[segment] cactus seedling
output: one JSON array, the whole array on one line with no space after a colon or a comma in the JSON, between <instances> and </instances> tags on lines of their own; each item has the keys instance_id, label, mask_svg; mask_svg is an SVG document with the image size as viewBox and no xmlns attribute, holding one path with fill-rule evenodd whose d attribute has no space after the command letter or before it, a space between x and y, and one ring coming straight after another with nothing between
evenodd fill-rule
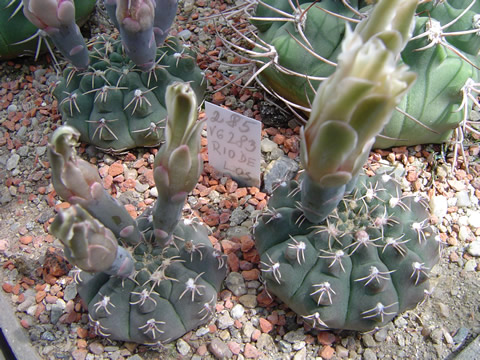
<instances>
[{"instance_id":1,"label":"cactus seedling","mask_svg":"<svg viewBox=\"0 0 480 360\"><path fill-rule=\"evenodd\" d=\"M262 270L268 289L315 327L368 331L384 325L400 312L413 307L429 293L428 272L439 259L440 244L434 230L428 223L428 212L421 198L402 194L395 169L377 171L376 175L370 178L362 174L362 168L376 137L416 77L403 65L397 65L400 53L410 37L417 0L379 0L367 19L358 24L354 31L347 28L335 72L321 84L316 92L309 121L301 134L301 161L305 170L298 178L278 187L268 203L269 211L261 217L255 228L255 239L261 258Z\"/></svg>"},{"instance_id":2,"label":"cactus seedling","mask_svg":"<svg viewBox=\"0 0 480 360\"><path fill-rule=\"evenodd\" d=\"M195 54L175 38L166 39L165 45L157 49L156 65L148 72L139 71L133 62L123 55L121 42L105 36L100 36L93 41L90 53L90 66L87 71L79 72L71 65L64 70L63 77L54 90L54 95L57 99L65 123L77 129L80 133L80 140L90 143L105 151L120 152L139 146L157 146L163 141L166 115L165 88L174 81L185 81L190 83L198 98L202 98L206 87L202 73L196 65Z\"/></svg>"},{"instance_id":3,"label":"cactus seedling","mask_svg":"<svg viewBox=\"0 0 480 360\"><path fill-rule=\"evenodd\" d=\"M473 102L469 100L465 107L462 101L472 86L478 90L480 62L477 55L480 47L480 2L473 0L420 1L416 10L414 37L401 53L401 60L418 74L418 78L408 94L398 105L390 121L376 141L375 147L384 147L444 142L450 139L453 129L466 122ZM247 52L258 68L254 75L258 82L268 91L284 101L300 118L309 114L318 84L334 72L340 51L340 45L345 36L345 22L354 27L360 20L367 17L372 1L344 1L324 0L315 2L309 1L266 0L259 2L247 2L249 8L256 6L250 21L257 27L258 33L254 40L247 39L255 48Z\"/></svg>"},{"instance_id":4,"label":"cactus seedling","mask_svg":"<svg viewBox=\"0 0 480 360\"><path fill-rule=\"evenodd\" d=\"M87 304L91 323L98 334L113 339L149 344L161 344L175 339L207 321L213 313L217 295L227 270L224 255L213 248L203 224L180 220L181 211L186 194L192 190L203 167L199 157L200 143L199 139L201 123L197 122L197 103L195 94L190 85L183 83L174 83L167 88L166 95L168 113L166 143L156 156L154 167L155 182L160 188L156 206L148 209L134 221L122 206L104 190L93 166L76 156L74 145L80 134L71 127L60 127L54 134L48 151L52 167L53 184L58 194L74 206L57 216L49 229L64 243L67 258L81 269L76 276L80 295Z\"/></svg>"}]
</instances>

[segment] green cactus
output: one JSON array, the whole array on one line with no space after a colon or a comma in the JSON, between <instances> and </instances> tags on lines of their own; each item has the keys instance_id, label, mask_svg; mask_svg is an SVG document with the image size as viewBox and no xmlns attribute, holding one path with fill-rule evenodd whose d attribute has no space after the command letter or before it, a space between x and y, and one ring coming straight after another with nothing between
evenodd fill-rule
<instances>
[{"instance_id":1,"label":"green cactus","mask_svg":"<svg viewBox=\"0 0 480 360\"><path fill-rule=\"evenodd\" d=\"M88 306L89 316L96 333L111 339L150 344L159 344L172 341L209 320L215 308L216 297L227 271L225 256L212 247L206 227L190 219L181 220L181 212L186 196L194 187L202 170L202 163L199 158L201 122L197 121L197 103L195 94L189 84L173 83L167 87L166 96L168 115L166 126L166 143L157 154L154 165L154 177L159 190L159 196L156 204L134 220L118 202L104 190L94 166L76 156L74 147L80 135L73 127L64 126L54 132L48 152L52 168L52 182L58 194L74 206L57 215L49 230L63 242L67 259L80 268L75 277L80 295Z\"/></svg>"},{"instance_id":2,"label":"green cactus","mask_svg":"<svg viewBox=\"0 0 480 360\"><path fill-rule=\"evenodd\" d=\"M90 52L90 67L85 71L79 72L71 65L64 70L63 77L54 90L54 95L58 101L64 122L78 130L81 134L80 139L105 151L114 152L121 152L131 148L142 146L158 146L163 140L166 114L165 101L165 92L168 85L176 81L185 81L190 82L198 98L202 98L206 87L203 75L196 65L196 56L189 48L173 37L168 38L163 46L157 49L157 62L152 70L145 72L139 71L130 59L124 56L121 41L104 36L100 36L93 41L93 47Z\"/></svg>"},{"instance_id":3,"label":"green cactus","mask_svg":"<svg viewBox=\"0 0 480 360\"><path fill-rule=\"evenodd\" d=\"M428 271L439 260L440 242L430 224L428 210L421 198L402 194L400 181L394 171L378 170L376 175L370 178L362 175L362 168L378 135L415 79L415 75L404 65L398 65L400 53L410 38L417 0L380 0L367 18L352 31L347 27L335 72L319 86L314 99L309 121L301 132L301 160L304 172L295 180L280 185L269 200L268 209L255 226L255 237L268 290L272 292L315 327L346 329L368 331L384 325L398 313L414 306L429 294Z\"/></svg>"},{"instance_id":4,"label":"green cactus","mask_svg":"<svg viewBox=\"0 0 480 360\"><path fill-rule=\"evenodd\" d=\"M46 33L36 28L31 22L27 20L22 10L23 4L21 0L0 0L0 60L6 60L13 59L19 56L30 55L38 56L38 51L45 51L45 46L41 46L43 41L46 41ZM96 0L75 0L75 11L77 24L82 25L96 6Z\"/></svg>"},{"instance_id":5,"label":"green cactus","mask_svg":"<svg viewBox=\"0 0 480 360\"><path fill-rule=\"evenodd\" d=\"M414 307L428 295L431 289L428 280L428 272L439 259L440 245L433 229L428 223L429 215L423 202L418 197L401 195L398 179L380 171L374 177L360 176L355 191L345 197L336 210L320 223L312 223L303 218L303 213L296 205L301 200L300 185L296 180L279 186L269 201L269 212L262 217L255 228L256 245L261 257L262 271L268 289L307 321L318 327L367 331L383 326L399 313Z\"/></svg>"},{"instance_id":6,"label":"green cactus","mask_svg":"<svg viewBox=\"0 0 480 360\"><path fill-rule=\"evenodd\" d=\"M480 2L473 0L426 1L418 4L414 36L402 53L401 60L418 74L418 78L408 94L399 105L381 136L377 138L375 146L380 148L427 143L441 143L450 139L453 131L459 124L467 121L473 101L465 97L470 93L479 93L479 75L480 61L477 55L480 48ZM340 53L340 45L345 35L345 22L353 26L368 14L372 1L346 1L323 0L315 2L307 1L267 0L258 3L250 20L258 29L256 48L249 55L257 64L256 80L268 91L281 99L300 116L308 114L318 85L333 72Z\"/></svg>"}]
</instances>

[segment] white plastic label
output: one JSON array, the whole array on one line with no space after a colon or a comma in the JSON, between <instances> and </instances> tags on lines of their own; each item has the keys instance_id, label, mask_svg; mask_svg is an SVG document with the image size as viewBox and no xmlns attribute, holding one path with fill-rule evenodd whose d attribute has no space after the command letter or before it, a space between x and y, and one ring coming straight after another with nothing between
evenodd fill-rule
<instances>
[{"instance_id":1,"label":"white plastic label","mask_svg":"<svg viewBox=\"0 0 480 360\"><path fill-rule=\"evenodd\" d=\"M261 123L257 121L232 111L207 102L205 102L205 110L207 118L208 151L209 159L209 163L218 171L224 174L227 174L240 183L247 186L260 186L260 170L261 152L260 148L261 134Z\"/></svg>"}]
</instances>

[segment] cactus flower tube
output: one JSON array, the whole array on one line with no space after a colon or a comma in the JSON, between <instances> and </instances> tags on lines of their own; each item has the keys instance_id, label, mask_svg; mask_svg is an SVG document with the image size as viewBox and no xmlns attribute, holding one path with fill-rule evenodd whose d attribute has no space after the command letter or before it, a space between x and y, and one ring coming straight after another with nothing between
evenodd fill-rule
<instances>
[{"instance_id":1,"label":"cactus flower tube","mask_svg":"<svg viewBox=\"0 0 480 360\"><path fill-rule=\"evenodd\" d=\"M119 246L115 235L107 228L97 220L91 216L79 206L75 205L60 214L54 221L50 227L50 231L61 240L65 247L65 253L68 260L88 272L97 272L101 271L114 276L127 277L133 272L134 266L134 262L129 252L124 248Z\"/></svg>"},{"instance_id":2,"label":"cactus flower tube","mask_svg":"<svg viewBox=\"0 0 480 360\"><path fill-rule=\"evenodd\" d=\"M108 194L103 186L97 170L93 165L76 156L75 147L80 135L78 131L71 127L65 126L54 131L48 151L49 160L52 167L52 182L58 195L71 204L79 204L93 216L97 218L117 236L132 244L138 243L141 236L136 224L122 205Z\"/></svg>"},{"instance_id":3,"label":"cactus flower tube","mask_svg":"<svg viewBox=\"0 0 480 360\"><path fill-rule=\"evenodd\" d=\"M146 71L152 69L155 63L156 45L153 29L153 25L155 13L155 0L117 0L116 7L115 18L114 23L118 25L123 44L127 55L141 70ZM113 5L110 0L109 8ZM109 10L110 14L113 11Z\"/></svg>"},{"instance_id":4,"label":"cactus flower tube","mask_svg":"<svg viewBox=\"0 0 480 360\"><path fill-rule=\"evenodd\" d=\"M158 200L154 210L153 218L156 239L162 243L171 241L171 236L181 214L187 195L195 186L201 173L203 165L199 152L200 148L200 133L202 129L202 122L197 121L197 101L195 93L189 85L182 83L174 83L167 88L166 97L166 105L168 114L165 132L166 143L160 149L155 158L154 167L154 177L156 185L159 190Z\"/></svg>"},{"instance_id":5,"label":"cactus flower tube","mask_svg":"<svg viewBox=\"0 0 480 360\"><path fill-rule=\"evenodd\" d=\"M171 26L176 15L178 4L178 0L156 0L155 12L154 25L154 33L157 46L162 46L165 40L169 33Z\"/></svg>"},{"instance_id":6,"label":"cactus flower tube","mask_svg":"<svg viewBox=\"0 0 480 360\"><path fill-rule=\"evenodd\" d=\"M337 205L343 196L350 182L354 181L366 161L376 136L380 133L397 105L415 79L415 74L411 72L403 65L398 65L399 55L411 35L413 16L417 4L416 0L404 1L380 2L376 5L368 20L359 24L353 32L348 27L336 71L320 85L312 106L312 111L308 122L301 134L302 144L301 160L306 172L302 185L305 195L302 199L302 205L306 218L313 222L322 221Z\"/></svg>"},{"instance_id":7,"label":"cactus flower tube","mask_svg":"<svg viewBox=\"0 0 480 360\"><path fill-rule=\"evenodd\" d=\"M26 18L40 29L45 31L50 37L55 45L59 50L73 65L79 69L87 69L89 62L89 57L86 45L79 28L75 21L75 6L73 0L23 0L23 11Z\"/></svg>"}]
</instances>

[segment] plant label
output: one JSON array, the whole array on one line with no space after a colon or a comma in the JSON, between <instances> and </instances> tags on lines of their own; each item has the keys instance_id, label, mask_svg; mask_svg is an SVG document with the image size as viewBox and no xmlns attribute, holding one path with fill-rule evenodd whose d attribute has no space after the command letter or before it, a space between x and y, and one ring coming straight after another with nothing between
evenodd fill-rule
<instances>
[{"instance_id":1,"label":"plant label","mask_svg":"<svg viewBox=\"0 0 480 360\"><path fill-rule=\"evenodd\" d=\"M238 182L246 186L260 186L260 169L261 153L260 149L261 133L261 122L252 119L232 111L207 102L205 102L205 110L207 118L208 151L209 163L219 172L229 175Z\"/></svg>"}]
</instances>

